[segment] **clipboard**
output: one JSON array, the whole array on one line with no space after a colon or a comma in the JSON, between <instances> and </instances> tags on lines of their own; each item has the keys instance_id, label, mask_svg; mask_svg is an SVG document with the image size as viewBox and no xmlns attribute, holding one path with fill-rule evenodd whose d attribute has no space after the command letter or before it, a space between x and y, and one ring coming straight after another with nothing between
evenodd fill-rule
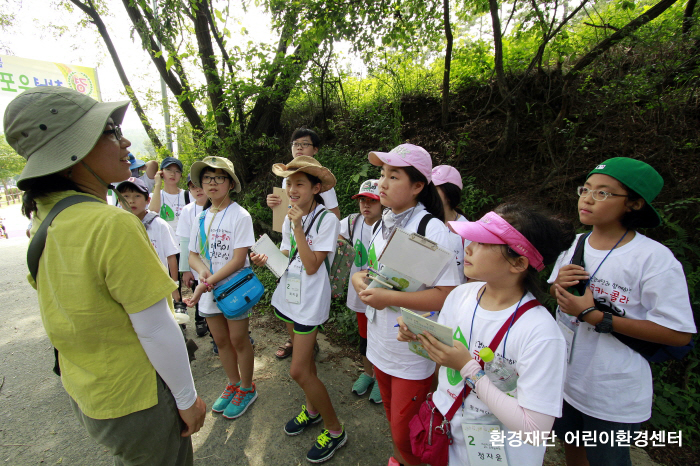
<instances>
[{"instance_id":1,"label":"clipboard","mask_svg":"<svg viewBox=\"0 0 700 466\"><path fill-rule=\"evenodd\" d=\"M446 266L454 261L454 251L445 248L417 233L412 233L402 228L396 228L378 260L382 265L390 268L427 286L432 286Z\"/></svg>"},{"instance_id":2,"label":"clipboard","mask_svg":"<svg viewBox=\"0 0 700 466\"><path fill-rule=\"evenodd\" d=\"M272 208L273 218L273 223L272 227L273 231L281 232L284 221L289 209L289 199L286 190L282 188L274 187L273 190L273 194L277 195L281 198L281 202L277 207Z\"/></svg>"},{"instance_id":3,"label":"clipboard","mask_svg":"<svg viewBox=\"0 0 700 466\"><path fill-rule=\"evenodd\" d=\"M288 257L284 255L272 241L266 233L250 248L255 254L264 254L268 256L268 259L265 265L279 279L286 271L289 261Z\"/></svg>"}]
</instances>

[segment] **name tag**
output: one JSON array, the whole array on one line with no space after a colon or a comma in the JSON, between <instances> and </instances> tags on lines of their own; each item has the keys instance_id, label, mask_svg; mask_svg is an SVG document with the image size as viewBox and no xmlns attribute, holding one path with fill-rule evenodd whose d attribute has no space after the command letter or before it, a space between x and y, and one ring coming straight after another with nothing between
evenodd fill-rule
<instances>
[{"instance_id":1,"label":"name tag","mask_svg":"<svg viewBox=\"0 0 700 466\"><path fill-rule=\"evenodd\" d=\"M500 435L501 427L497 424L476 424L471 420L466 420L462 424L462 428L467 450L470 466L507 466L508 463L505 451L505 447L503 443L497 443L492 440L492 432Z\"/></svg>"},{"instance_id":2,"label":"name tag","mask_svg":"<svg viewBox=\"0 0 700 466\"><path fill-rule=\"evenodd\" d=\"M567 363L570 363L572 351L576 334L575 332L576 328L576 324L571 322L571 318L557 307L557 323L564 338L566 342L567 359Z\"/></svg>"},{"instance_id":3,"label":"name tag","mask_svg":"<svg viewBox=\"0 0 700 466\"><path fill-rule=\"evenodd\" d=\"M292 273L290 270L287 275L286 288L286 293L285 295L286 301L292 304L300 304L301 286L301 273Z\"/></svg>"}]
</instances>

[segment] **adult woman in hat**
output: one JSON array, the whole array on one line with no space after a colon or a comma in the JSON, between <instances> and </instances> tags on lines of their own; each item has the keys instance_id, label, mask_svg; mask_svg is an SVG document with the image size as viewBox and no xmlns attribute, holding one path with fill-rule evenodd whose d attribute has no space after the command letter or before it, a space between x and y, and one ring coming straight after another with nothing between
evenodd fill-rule
<instances>
[{"instance_id":1,"label":"adult woman in hat","mask_svg":"<svg viewBox=\"0 0 700 466\"><path fill-rule=\"evenodd\" d=\"M34 217L33 234L57 202L72 195L81 195L99 202L85 202L68 207L51 222L33 286L37 289L42 320L52 345L58 350L62 382L69 395L74 412L89 434L115 456L115 464L192 464L193 458L190 435L202 427L206 410L194 387L185 346L168 304L167 296L176 288L151 245L139 219L130 213L105 204L108 184L126 179L130 175L128 155L129 141L122 135L120 127L128 102L100 103L71 89L60 87L37 87L22 93L9 104L3 117L7 142L28 161L17 183L24 192L23 212ZM149 280L133 280L136 261L141 275ZM125 250L133 259L125 259Z\"/></svg>"}]
</instances>

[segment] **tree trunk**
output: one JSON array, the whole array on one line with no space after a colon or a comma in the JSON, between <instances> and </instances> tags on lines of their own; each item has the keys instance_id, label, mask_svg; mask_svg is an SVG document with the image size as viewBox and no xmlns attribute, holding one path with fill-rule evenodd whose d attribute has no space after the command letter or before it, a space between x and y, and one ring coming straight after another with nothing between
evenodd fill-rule
<instances>
[{"instance_id":1,"label":"tree trunk","mask_svg":"<svg viewBox=\"0 0 700 466\"><path fill-rule=\"evenodd\" d=\"M674 4L678 0L662 0L651 8L643 13L616 32L599 43L590 51L576 62L574 66L564 77L564 85L562 89L562 106L558 115L553 124L556 127L561 126L564 119L568 117L571 102L571 98L569 94L569 88L579 73L598 58L603 53L633 33L639 28L653 20Z\"/></svg>"},{"instance_id":2,"label":"tree trunk","mask_svg":"<svg viewBox=\"0 0 700 466\"><path fill-rule=\"evenodd\" d=\"M446 40L446 48L444 66L443 86L442 105L442 126L445 127L449 121L449 103L450 81L450 74L451 58L453 43L453 35L451 30L450 19L449 0L443 0L444 25Z\"/></svg>"},{"instance_id":3,"label":"tree trunk","mask_svg":"<svg viewBox=\"0 0 700 466\"><path fill-rule=\"evenodd\" d=\"M149 54L160 75L162 76L166 84L177 100L185 116L193 129L193 136L196 141L204 131L204 126L202 120L179 80L175 76L171 71L167 70L166 61L162 54L158 55L161 51L147 27L139 9L131 4L130 0L122 0L125 8L132 22L142 41L143 47Z\"/></svg>"},{"instance_id":4,"label":"tree trunk","mask_svg":"<svg viewBox=\"0 0 700 466\"><path fill-rule=\"evenodd\" d=\"M494 39L494 65L497 85L506 113L506 121L504 130L498 141L495 151L498 156L503 156L507 155L514 142L517 131L517 116L516 111L512 97L510 96L503 66L503 56L502 35L497 0L489 0L489 7L492 20Z\"/></svg>"},{"instance_id":5,"label":"tree trunk","mask_svg":"<svg viewBox=\"0 0 700 466\"><path fill-rule=\"evenodd\" d=\"M134 109L137 113L142 124L149 138L156 149L162 148L162 144L154 130L150 124L149 120L140 104L139 100L134 91L124 70L118 55L104 23L94 7L92 1L88 0L89 5L84 4L78 0L72 0L70 1L90 17L96 26L109 52L122 83L132 103Z\"/></svg>"},{"instance_id":6,"label":"tree trunk","mask_svg":"<svg viewBox=\"0 0 700 466\"><path fill-rule=\"evenodd\" d=\"M687 34L690 30L694 24L694 20L693 16L695 5L696 7L697 0L689 0L684 11L684 14L682 26L682 33Z\"/></svg>"}]
</instances>

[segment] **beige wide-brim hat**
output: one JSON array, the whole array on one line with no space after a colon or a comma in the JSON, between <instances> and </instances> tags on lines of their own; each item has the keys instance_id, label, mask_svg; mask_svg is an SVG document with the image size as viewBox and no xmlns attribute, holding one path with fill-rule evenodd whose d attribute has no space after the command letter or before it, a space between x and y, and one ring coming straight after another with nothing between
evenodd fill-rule
<instances>
[{"instance_id":1,"label":"beige wide-brim hat","mask_svg":"<svg viewBox=\"0 0 700 466\"><path fill-rule=\"evenodd\" d=\"M214 156L209 156L200 161L193 163L190 169L190 174L191 182L196 186L201 188L200 177L201 172L204 168L208 167L222 170L229 174L233 180L235 185L232 189L238 194L241 190L241 186L239 180L235 174L232 162L226 158Z\"/></svg>"},{"instance_id":2,"label":"beige wide-brim hat","mask_svg":"<svg viewBox=\"0 0 700 466\"><path fill-rule=\"evenodd\" d=\"M321 180L321 192L325 192L333 188L336 184L336 178L329 169L322 166L315 158L308 156L298 156L288 164L277 163L272 166L272 171L275 175L286 178L297 172L303 172L313 175Z\"/></svg>"},{"instance_id":3,"label":"beige wide-brim hat","mask_svg":"<svg viewBox=\"0 0 700 466\"><path fill-rule=\"evenodd\" d=\"M42 86L27 90L13 99L7 107L4 114L4 128L7 141L16 152L28 161L18 179L18 187L24 191L26 180L40 177L60 172L76 164L90 152L103 134L107 121L111 117L116 125L120 125L130 101L108 102L99 102L68 87Z\"/></svg>"}]
</instances>

